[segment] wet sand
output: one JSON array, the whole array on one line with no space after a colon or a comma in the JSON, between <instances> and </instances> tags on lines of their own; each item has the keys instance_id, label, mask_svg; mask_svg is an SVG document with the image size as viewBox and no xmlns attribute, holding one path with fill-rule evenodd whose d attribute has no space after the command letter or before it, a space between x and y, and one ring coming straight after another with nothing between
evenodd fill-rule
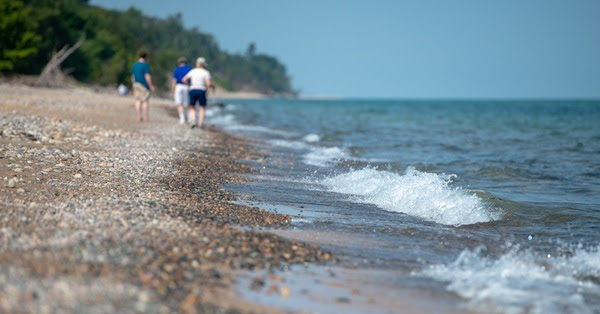
<instances>
[{"instance_id":1,"label":"wet sand","mask_svg":"<svg viewBox=\"0 0 600 314\"><path fill-rule=\"evenodd\" d=\"M246 299L262 304L278 308L284 308L291 312L329 313L473 313L473 311L457 306L456 299L447 293L436 293L416 287L403 287L398 285L397 279L403 272L386 269L353 268L338 266L322 266L318 265L300 266L292 266L288 271L269 273L261 271L242 274L237 280L240 294ZM281 289L290 295L286 298L281 298ZM256 282L260 282L262 287L256 287Z\"/></svg>"},{"instance_id":2,"label":"wet sand","mask_svg":"<svg viewBox=\"0 0 600 314\"><path fill-rule=\"evenodd\" d=\"M200 131L177 123L176 110L165 100L151 99L150 123L136 123L132 98L97 92L88 88L46 89L3 83L0 90L0 312L135 312L162 313L249 312L272 313L282 312L277 308L243 300L237 291L236 278L248 271L275 270L288 265L328 262L336 260L331 254L320 249L318 245L285 239L267 231L271 228L287 228L291 217L233 203L243 199L221 188L222 184L243 182L239 174L254 171L238 160L259 160L264 157L253 151L242 141L209 128ZM286 289L281 289L276 292L286 298Z\"/></svg>"}]
</instances>

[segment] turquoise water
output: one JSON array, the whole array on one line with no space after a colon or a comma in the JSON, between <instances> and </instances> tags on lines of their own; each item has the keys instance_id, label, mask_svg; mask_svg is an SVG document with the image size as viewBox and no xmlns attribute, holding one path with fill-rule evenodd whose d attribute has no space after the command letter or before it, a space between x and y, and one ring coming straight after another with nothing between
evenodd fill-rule
<instances>
[{"instance_id":1,"label":"turquoise water","mask_svg":"<svg viewBox=\"0 0 600 314\"><path fill-rule=\"evenodd\" d=\"M443 289L458 296L471 309L513 312L600 312L600 144L600 101L474 101L314 100L256 100L227 102L225 107L212 107L206 120L233 134L252 139L258 149L268 152L268 159L254 165L259 171L248 184L229 188L255 196L255 200L294 215L294 227L308 231L326 231L352 235L365 240L342 244L330 243L327 248L360 267L405 270L397 284L428 289Z\"/></svg>"}]
</instances>

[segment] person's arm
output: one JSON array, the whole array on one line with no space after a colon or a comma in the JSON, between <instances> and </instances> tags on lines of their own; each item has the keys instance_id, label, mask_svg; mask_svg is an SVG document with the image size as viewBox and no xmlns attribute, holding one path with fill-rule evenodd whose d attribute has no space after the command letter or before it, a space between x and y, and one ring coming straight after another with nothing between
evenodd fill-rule
<instances>
[{"instance_id":1,"label":"person's arm","mask_svg":"<svg viewBox=\"0 0 600 314\"><path fill-rule=\"evenodd\" d=\"M188 74L187 74L182 78L182 82L186 84L189 84L190 78L190 72L188 72Z\"/></svg>"},{"instance_id":2,"label":"person's arm","mask_svg":"<svg viewBox=\"0 0 600 314\"><path fill-rule=\"evenodd\" d=\"M136 94L135 93L134 85L135 81L135 77L132 73L131 78L131 87L132 95Z\"/></svg>"},{"instance_id":3,"label":"person's arm","mask_svg":"<svg viewBox=\"0 0 600 314\"><path fill-rule=\"evenodd\" d=\"M155 91L155 86L153 85L150 73L146 73L144 76L149 86L151 91Z\"/></svg>"},{"instance_id":4,"label":"person's arm","mask_svg":"<svg viewBox=\"0 0 600 314\"><path fill-rule=\"evenodd\" d=\"M209 88L213 87L212 84L211 79L212 78L208 77L206 79L205 77L205 82L207 89L206 91L208 92Z\"/></svg>"}]
</instances>

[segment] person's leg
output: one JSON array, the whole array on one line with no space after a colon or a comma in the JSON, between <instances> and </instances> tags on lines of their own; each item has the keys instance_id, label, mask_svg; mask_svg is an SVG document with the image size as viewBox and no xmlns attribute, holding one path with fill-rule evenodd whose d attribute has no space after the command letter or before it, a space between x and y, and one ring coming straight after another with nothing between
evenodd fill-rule
<instances>
[{"instance_id":1,"label":"person's leg","mask_svg":"<svg viewBox=\"0 0 600 314\"><path fill-rule=\"evenodd\" d=\"M143 122L148 122L149 120L149 105L148 101L143 101L141 105L142 109L143 117Z\"/></svg>"},{"instance_id":2,"label":"person's leg","mask_svg":"<svg viewBox=\"0 0 600 314\"><path fill-rule=\"evenodd\" d=\"M177 84L175 88L174 95L174 102L177 107L179 118L179 123L181 124L185 123L185 108L184 106L188 104L188 100L187 95L188 91L180 84Z\"/></svg>"},{"instance_id":3,"label":"person's leg","mask_svg":"<svg viewBox=\"0 0 600 314\"><path fill-rule=\"evenodd\" d=\"M136 116L136 120L139 122L142 122L142 110L141 108L142 104L141 100L137 99L135 101Z\"/></svg>"},{"instance_id":4,"label":"person's leg","mask_svg":"<svg viewBox=\"0 0 600 314\"><path fill-rule=\"evenodd\" d=\"M199 98L200 107L199 108L199 119L196 120L197 122L198 127L202 127L203 125L204 118L205 114L205 108L207 103L206 92L204 91L200 91Z\"/></svg>"},{"instance_id":5,"label":"person's leg","mask_svg":"<svg viewBox=\"0 0 600 314\"><path fill-rule=\"evenodd\" d=\"M182 107L184 110L184 119L189 122L190 120L189 116L188 115L188 110L185 110L185 106L189 105L190 99L190 91L188 86L184 86L182 94L183 98L182 103Z\"/></svg>"},{"instance_id":6,"label":"person's leg","mask_svg":"<svg viewBox=\"0 0 600 314\"><path fill-rule=\"evenodd\" d=\"M199 106L199 118L197 120L197 125L202 128L204 119L205 113L205 106Z\"/></svg>"},{"instance_id":7,"label":"person's leg","mask_svg":"<svg viewBox=\"0 0 600 314\"><path fill-rule=\"evenodd\" d=\"M177 106L179 118L179 123L181 124L185 123L185 119L184 108L182 104L181 104Z\"/></svg>"},{"instance_id":8,"label":"person's leg","mask_svg":"<svg viewBox=\"0 0 600 314\"><path fill-rule=\"evenodd\" d=\"M196 113L194 105L190 105L189 107L188 114L188 120L193 126L195 123L195 119Z\"/></svg>"},{"instance_id":9,"label":"person's leg","mask_svg":"<svg viewBox=\"0 0 600 314\"><path fill-rule=\"evenodd\" d=\"M133 92L135 101L136 119L139 123L143 121L142 108L142 103L145 98L144 94L144 90L139 83L135 82L132 87Z\"/></svg>"},{"instance_id":10,"label":"person's leg","mask_svg":"<svg viewBox=\"0 0 600 314\"><path fill-rule=\"evenodd\" d=\"M198 121L198 120L195 108L196 103L198 100L198 91L196 90L191 90L189 94L189 99L190 97L189 104L190 102L189 111L189 117L188 115L189 121L193 122L192 123L192 126L196 126Z\"/></svg>"}]
</instances>

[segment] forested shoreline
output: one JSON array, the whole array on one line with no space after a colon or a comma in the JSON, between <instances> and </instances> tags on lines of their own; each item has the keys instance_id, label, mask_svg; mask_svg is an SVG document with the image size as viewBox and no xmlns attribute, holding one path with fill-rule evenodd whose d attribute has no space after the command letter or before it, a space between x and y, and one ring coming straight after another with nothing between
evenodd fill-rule
<instances>
[{"instance_id":1,"label":"forested shoreline","mask_svg":"<svg viewBox=\"0 0 600 314\"><path fill-rule=\"evenodd\" d=\"M84 0L0 0L0 72L5 75L35 75L40 73L53 54L66 45L72 45L83 38L84 44L65 60L61 67L64 72L83 82L109 86L115 86L120 83L128 85L131 66L137 59L140 49L148 52L154 80L159 89L167 90L171 75L178 57L185 56L192 60L199 56L206 57L215 82L226 90L245 90L274 95L295 95L285 66L274 57L256 53L255 45L251 42L245 54L236 54L223 51L218 45L214 37L197 29L184 27L180 14L166 18L145 17L140 10L133 8L123 11L110 10L90 5Z\"/></svg>"}]
</instances>

